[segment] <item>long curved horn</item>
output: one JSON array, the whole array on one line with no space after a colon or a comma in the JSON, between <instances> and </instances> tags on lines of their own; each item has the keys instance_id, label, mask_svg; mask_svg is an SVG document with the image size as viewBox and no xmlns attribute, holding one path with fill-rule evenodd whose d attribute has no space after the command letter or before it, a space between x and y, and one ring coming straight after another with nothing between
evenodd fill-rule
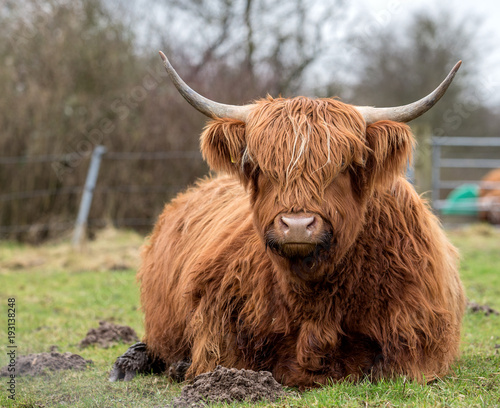
<instances>
[{"instance_id":1,"label":"long curved horn","mask_svg":"<svg viewBox=\"0 0 500 408\"><path fill-rule=\"evenodd\" d=\"M431 93L425 97L417 101L407 105L395 107L379 108L371 107L367 106L355 107L363 116L367 124L371 124L377 121L384 120L389 120L399 122L408 122L420 116L433 107L436 103L444 94L451 83L462 62L460 60L453 68L443 82Z\"/></svg>"},{"instance_id":2,"label":"long curved horn","mask_svg":"<svg viewBox=\"0 0 500 408\"><path fill-rule=\"evenodd\" d=\"M245 122L249 112L250 112L255 105L245 105L241 106L221 104L208 99L195 92L183 81L174 69L163 52L159 51L159 53L164 63L167 73L179 92L192 106L205 115L211 118L230 118L239 120Z\"/></svg>"}]
</instances>

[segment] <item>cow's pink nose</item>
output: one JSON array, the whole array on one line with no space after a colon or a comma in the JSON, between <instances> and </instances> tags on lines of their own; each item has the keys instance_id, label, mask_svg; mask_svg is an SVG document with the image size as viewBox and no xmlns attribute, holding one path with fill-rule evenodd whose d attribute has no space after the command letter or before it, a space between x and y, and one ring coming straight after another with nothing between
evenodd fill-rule
<instances>
[{"instance_id":1,"label":"cow's pink nose","mask_svg":"<svg viewBox=\"0 0 500 408\"><path fill-rule=\"evenodd\" d=\"M302 213L295 214L286 214L278 216L279 220L277 227L278 227L286 243L310 243L313 239L314 234L320 226L320 218L312 214Z\"/></svg>"}]
</instances>

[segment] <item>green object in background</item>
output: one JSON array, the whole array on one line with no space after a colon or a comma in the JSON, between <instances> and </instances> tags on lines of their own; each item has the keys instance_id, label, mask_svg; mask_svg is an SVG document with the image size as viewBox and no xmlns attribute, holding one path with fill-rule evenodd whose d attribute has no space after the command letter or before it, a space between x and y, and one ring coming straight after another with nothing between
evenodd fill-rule
<instances>
[{"instance_id":1,"label":"green object in background","mask_svg":"<svg viewBox=\"0 0 500 408\"><path fill-rule=\"evenodd\" d=\"M478 215L477 202L479 191L479 186L476 184L463 184L452 191L448 196L446 200L446 205L442 208L442 213L448 215Z\"/></svg>"}]
</instances>

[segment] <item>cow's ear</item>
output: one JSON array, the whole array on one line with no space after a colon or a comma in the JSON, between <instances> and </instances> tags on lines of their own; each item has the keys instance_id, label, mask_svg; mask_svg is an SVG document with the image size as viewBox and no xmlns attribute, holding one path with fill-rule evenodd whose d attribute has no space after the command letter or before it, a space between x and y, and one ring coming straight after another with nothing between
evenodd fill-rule
<instances>
[{"instance_id":1,"label":"cow's ear","mask_svg":"<svg viewBox=\"0 0 500 408\"><path fill-rule=\"evenodd\" d=\"M220 118L210 121L205 128L201 136L201 150L204 158L212 169L218 171L224 171L230 173L239 173L241 168L241 162L243 153L246 147L245 132L245 123L237 120Z\"/></svg>"},{"instance_id":2,"label":"cow's ear","mask_svg":"<svg viewBox=\"0 0 500 408\"><path fill-rule=\"evenodd\" d=\"M368 158L366 164L367 169L375 184L383 185L387 185L393 182L396 176L403 174L412 158L412 154L414 143L414 139L410 128L406 124L390 121L380 121L368 126L366 130L366 135L367 143L371 150Z\"/></svg>"}]
</instances>

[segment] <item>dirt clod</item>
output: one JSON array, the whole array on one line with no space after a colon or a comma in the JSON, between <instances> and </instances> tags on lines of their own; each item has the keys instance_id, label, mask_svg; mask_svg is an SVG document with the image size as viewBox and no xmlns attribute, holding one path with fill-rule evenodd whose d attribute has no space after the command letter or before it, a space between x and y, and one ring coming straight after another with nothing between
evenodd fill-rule
<instances>
[{"instance_id":1,"label":"dirt clod","mask_svg":"<svg viewBox=\"0 0 500 408\"><path fill-rule=\"evenodd\" d=\"M196 377L191 385L186 385L183 389L180 397L176 398L170 406L174 408L197 407L204 407L208 403L219 403L223 402L230 403L234 401L242 401L255 402L259 400L273 401L285 395L283 388L272 376L270 372L264 371L257 372L245 369L239 370L233 368L229 369L224 367L218 366L213 372L205 373Z\"/></svg>"},{"instance_id":2,"label":"dirt clod","mask_svg":"<svg viewBox=\"0 0 500 408\"><path fill-rule=\"evenodd\" d=\"M81 356L67 352L63 354L56 352L52 352L50 353L40 353L17 356L15 364L15 375L28 375L35 376L45 374L50 371L55 371L71 369L72 370L85 370L89 364L93 364L91 360L86 360ZM5 366L0 369L0 376L8 376L13 373L8 371L9 366Z\"/></svg>"},{"instance_id":3,"label":"dirt clod","mask_svg":"<svg viewBox=\"0 0 500 408\"><path fill-rule=\"evenodd\" d=\"M133 329L128 326L117 325L106 321L99 321L99 328L93 328L88 331L86 337L78 344L82 349L91 345L97 345L103 348L107 348L117 343L122 342L126 344L137 342L139 340L137 335Z\"/></svg>"},{"instance_id":4,"label":"dirt clod","mask_svg":"<svg viewBox=\"0 0 500 408\"><path fill-rule=\"evenodd\" d=\"M499 312L488 305L481 305L477 303L473 302L468 302L467 307L468 310L474 313L477 313L482 312L487 316L491 315L489 314L499 315Z\"/></svg>"}]
</instances>

